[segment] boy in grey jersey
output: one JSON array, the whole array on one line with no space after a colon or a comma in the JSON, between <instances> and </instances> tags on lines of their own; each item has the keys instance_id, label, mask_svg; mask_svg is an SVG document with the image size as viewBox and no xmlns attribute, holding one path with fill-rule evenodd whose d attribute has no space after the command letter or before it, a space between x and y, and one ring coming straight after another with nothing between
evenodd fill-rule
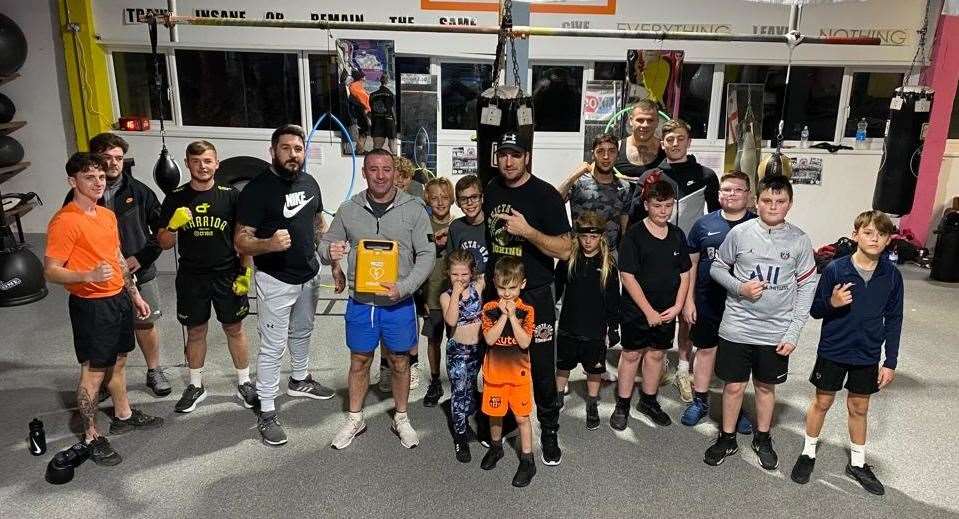
<instances>
[{"instance_id":1,"label":"boy in grey jersey","mask_svg":"<svg viewBox=\"0 0 959 519\"><path fill-rule=\"evenodd\" d=\"M775 402L775 385L785 381L788 371L788 357L794 350L814 297L817 279L811 241L805 233L784 220L792 204L792 188L785 176L763 178L757 205L758 218L732 228L717 252L709 274L727 290L726 308L719 330L720 340L715 369L717 376L724 380L722 429L716 442L706 450L704 461L710 465L717 465L738 450L735 428L746 386L752 375L756 393L756 433L752 445L764 469L773 470L779 465L769 434Z\"/></svg>"}]
</instances>

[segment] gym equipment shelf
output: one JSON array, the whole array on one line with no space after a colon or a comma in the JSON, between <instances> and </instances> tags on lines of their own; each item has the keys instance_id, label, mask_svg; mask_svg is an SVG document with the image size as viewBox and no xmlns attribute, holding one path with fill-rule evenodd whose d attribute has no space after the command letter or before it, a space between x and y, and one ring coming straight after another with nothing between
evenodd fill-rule
<instances>
[{"instance_id":1,"label":"gym equipment shelf","mask_svg":"<svg viewBox=\"0 0 959 519\"><path fill-rule=\"evenodd\" d=\"M0 168L0 184L4 183L12 178L32 164L28 161L24 161L10 166Z\"/></svg>"},{"instance_id":2,"label":"gym equipment shelf","mask_svg":"<svg viewBox=\"0 0 959 519\"><path fill-rule=\"evenodd\" d=\"M15 73L10 75L4 76L0 76L0 86L1 86L22 76L19 73Z\"/></svg>"},{"instance_id":3,"label":"gym equipment shelf","mask_svg":"<svg viewBox=\"0 0 959 519\"><path fill-rule=\"evenodd\" d=\"M18 232L18 236L20 243L24 243L24 235L21 221L21 217L34 209L40 203L35 199L32 201L20 204L14 208L5 210L6 221L5 224L9 226L15 224Z\"/></svg>"},{"instance_id":4,"label":"gym equipment shelf","mask_svg":"<svg viewBox=\"0 0 959 519\"><path fill-rule=\"evenodd\" d=\"M28 123L25 121L10 121L12 122L4 123L0 124L0 136L7 135L25 126Z\"/></svg>"}]
</instances>

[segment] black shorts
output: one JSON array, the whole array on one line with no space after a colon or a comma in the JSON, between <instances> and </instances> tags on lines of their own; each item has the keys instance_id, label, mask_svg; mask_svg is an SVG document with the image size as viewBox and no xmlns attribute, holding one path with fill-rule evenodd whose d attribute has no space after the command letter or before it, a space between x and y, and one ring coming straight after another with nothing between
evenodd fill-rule
<instances>
[{"instance_id":1,"label":"black shorts","mask_svg":"<svg viewBox=\"0 0 959 519\"><path fill-rule=\"evenodd\" d=\"M371 128L371 136L375 138L383 138L394 139L396 136L395 120L388 117L377 117L375 116L371 118L372 123Z\"/></svg>"},{"instance_id":2,"label":"black shorts","mask_svg":"<svg viewBox=\"0 0 959 519\"><path fill-rule=\"evenodd\" d=\"M621 338L623 350L634 351L649 347L658 350L667 350L672 348L676 332L676 319L651 328L643 316L631 321L623 322L621 326L622 333Z\"/></svg>"},{"instance_id":3,"label":"black shorts","mask_svg":"<svg viewBox=\"0 0 959 519\"><path fill-rule=\"evenodd\" d=\"M697 315L697 321L690 327L689 337L695 347L701 349L708 349L715 348L718 344L720 339L718 334L721 321L709 318L704 318Z\"/></svg>"},{"instance_id":4,"label":"black shorts","mask_svg":"<svg viewBox=\"0 0 959 519\"><path fill-rule=\"evenodd\" d=\"M438 343L442 341L444 331L448 329L445 324L441 310L435 309L428 309L423 318L423 323L421 331L422 335ZM450 335L447 330L447 336Z\"/></svg>"},{"instance_id":5,"label":"black shorts","mask_svg":"<svg viewBox=\"0 0 959 519\"><path fill-rule=\"evenodd\" d=\"M580 363L587 374L602 374L606 371L605 358L606 347L604 338L594 339L568 334L559 329L557 336L557 356L556 365L557 369L567 371L574 369Z\"/></svg>"},{"instance_id":6,"label":"black shorts","mask_svg":"<svg viewBox=\"0 0 959 519\"><path fill-rule=\"evenodd\" d=\"M239 296L233 293L233 282L241 272L235 270L202 274L181 271L176 275L177 317L181 324L188 327L197 326L207 323L211 316L211 304L215 311L219 322L223 324L233 324L241 321L249 314L249 304L247 295Z\"/></svg>"},{"instance_id":7,"label":"black shorts","mask_svg":"<svg viewBox=\"0 0 959 519\"><path fill-rule=\"evenodd\" d=\"M70 295L68 304L73 333L75 351L79 364L89 362L90 368L108 368L114 366L119 355L124 355L134 349L135 345L133 322L133 308L128 294L122 291L118 294L107 298L88 299Z\"/></svg>"},{"instance_id":8,"label":"black shorts","mask_svg":"<svg viewBox=\"0 0 959 519\"><path fill-rule=\"evenodd\" d=\"M775 345L755 345L732 342L720 337L715 364L715 373L717 377L728 383L737 383L748 382L751 375L754 380L763 383L775 385L785 382L787 378L789 357L777 353Z\"/></svg>"},{"instance_id":9,"label":"black shorts","mask_svg":"<svg viewBox=\"0 0 959 519\"><path fill-rule=\"evenodd\" d=\"M818 356L809 380L817 389L829 392L836 392L845 387L850 393L866 395L870 395L879 392L878 382L879 364L867 365L855 365L837 362Z\"/></svg>"}]
</instances>

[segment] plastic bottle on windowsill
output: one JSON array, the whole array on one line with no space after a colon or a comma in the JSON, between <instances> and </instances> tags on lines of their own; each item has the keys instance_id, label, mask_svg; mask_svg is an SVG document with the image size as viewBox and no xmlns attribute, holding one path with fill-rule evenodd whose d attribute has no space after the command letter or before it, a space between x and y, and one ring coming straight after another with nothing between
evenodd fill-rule
<instances>
[{"instance_id":1,"label":"plastic bottle on windowsill","mask_svg":"<svg viewBox=\"0 0 959 519\"><path fill-rule=\"evenodd\" d=\"M867 149L866 138L867 134L868 124L865 118L861 118L857 126L855 145L855 149Z\"/></svg>"}]
</instances>

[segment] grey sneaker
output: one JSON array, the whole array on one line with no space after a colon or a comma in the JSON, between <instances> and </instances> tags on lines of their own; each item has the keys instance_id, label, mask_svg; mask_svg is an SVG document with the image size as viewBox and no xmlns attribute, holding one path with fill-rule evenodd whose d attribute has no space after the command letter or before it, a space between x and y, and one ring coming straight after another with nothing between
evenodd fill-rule
<instances>
[{"instance_id":1,"label":"grey sneaker","mask_svg":"<svg viewBox=\"0 0 959 519\"><path fill-rule=\"evenodd\" d=\"M248 381L237 386L236 396L240 400L243 407L249 409L259 405L259 399L254 384Z\"/></svg>"},{"instance_id":2,"label":"grey sneaker","mask_svg":"<svg viewBox=\"0 0 959 519\"><path fill-rule=\"evenodd\" d=\"M415 448L419 442L418 436L411 424L408 417L403 417L405 418L395 419L391 428L392 432L399 437L402 446L408 449Z\"/></svg>"},{"instance_id":3,"label":"grey sneaker","mask_svg":"<svg viewBox=\"0 0 959 519\"><path fill-rule=\"evenodd\" d=\"M350 445L354 438L365 432L367 428L365 422L361 417L359 421L356 421L347 414L345 421L338 430L331 443L331 448L339 450L344 449Z\"/></svg>"},{"instance_id":4,"label":"grey sneaker","mask_svg":"<svg viewBox=\"0 0 959 519\"><path fill-rule=\"evenodd\" d=\"M313 380L312 375L307 375L305 379L300 381L296 381L291 377L288 384L287 395L297 397L304 397L321 400L331 399L336 394L333 390Z\"/></svg>"},{"instance_id":5,"label":"grey sneaker","mask_svg":"<svg viewBox=\"0 0 959 519\"><path fill-rule=\"evenodd\" d=\"M162 397L170 394L172 390L171 384L162 367L159 367L155 369L148 369L146 376L146 386L158 397Z\"/></svg>"},{"instance_id":6,"label":"grey sneaker","mask_svg":"<svg viewBox=\"0 0 959 519\"><path fill-rule=\"evenodd\" d=\"M257 428L261 434L263 441L267 444L277 446L287 443L287 436L277 417L277 413L274 411L261 414L258 420Z\"/></svg>"},{"instance_id":7,"label":"grey sneaker","mask_svg":"<svg viewBox=\"0 0 959 519\"><path fill-rule=\"evenodd\" d=\"M162 426L164 420L159 417L148 415L133 407L130 417L123 421L115 416L111 419L110 432L111 435L117 435L132 431L136 429L152 429Z\"/></svg>"}]
</instances>

